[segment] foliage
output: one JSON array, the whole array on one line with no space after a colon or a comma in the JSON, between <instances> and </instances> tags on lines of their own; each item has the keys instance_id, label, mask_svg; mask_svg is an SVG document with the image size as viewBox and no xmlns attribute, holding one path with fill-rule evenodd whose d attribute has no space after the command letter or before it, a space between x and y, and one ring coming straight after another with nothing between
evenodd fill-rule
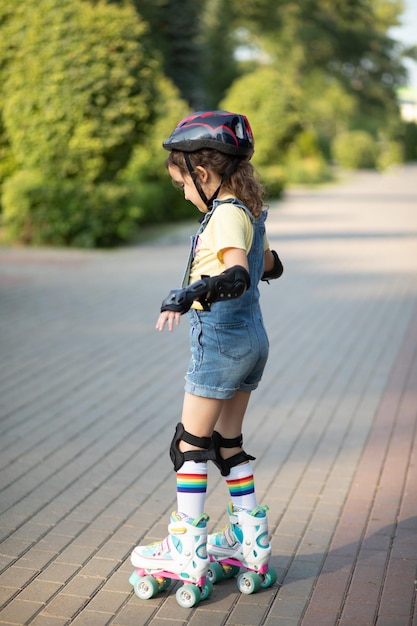
<instances>
[{"instance_id":1,"label":"foliage","mask_svg":"<svg viewBox=\"0 0 417 626\"><path fill-rule=\"evenodd\" d=\"M160 69L141 42L145 28L131 8L111 6L103 2L92 4L78 0L41 0L30 5L31 20L22 20L21 9L7 19L9 61L3 68L4 149L10 156L3 196L3 222L8 238L35 244L90 246L110 246L132 238L140 222L149 219L144 208L153 201L151 174L153 166L163 171L162 163L147 162L152 125L160 133L163 119L172 127L185 108L177 93L162 76ZM123 180L123 172L129 165L133 152L140 153L143 144L143 174L137 181ZM163 197L173 195L166 179L160 188L153 184L161 204ZM44 32L50 33L45 42Z\"/></svg>"},{"instance_id":2,"label":"foliage","mask_svg":"<svg viewBox=\"0 0 417 626\"><path fill-rule=\"evenodd\" d=\"M139 209L132 207L129 188L106 182L93 185L76 179L68 179L64 181L49 178L46 174L36 170L19 170L5 181L3 195L3 222L6 229L6 240L36 245L50 245L86 247L103 246L111 246L131 238L139 216Z\"/></svg>"},{"instance_id":3,"label":"foliage","mask_svg":"<svg viewBox=\"0 0 417 626\"><path fill-rule=\"evenodd\" d=\"M315 70L309 73L303 80L303 87L302 116L304 129L313 129L319 149L325 159L330 160L330 146L334 136L343 131L348 130L352 119L357 115L357 102L354 96L343 87L338 80L319 71Z\"/></svg>"},{"instance_id":4,"label":"foliage","mask_svg":"<svg viewBox=\"0 0 417 626\"><path fill-rule=\"evenodd\" d=\"M293 84L298 86L303 95L300 107L303 124L319 123L319 140L325 155L329 155L329 145L332 137L343 130L360 129L370 131L375 138L382 127L394 130L399 118L399 111L396 99L396 87L405 80L405 71L402 62L402 55L413 51L404 51L389 35L389 28L397 24L403 6L401 0L331 0L308 0L298 3L281 0L249 0L244 3L233 0L236 13L240 11L239 21L247 31L247 40L264 51L263 62L275 67L278 72L290 75Z\"/></svg>"},{"instance_id":5,"label":"foliage","mask_svg":"<svg viewBox=\"0 0 417 626\"><path fill-rule=\"evenodd\" d=\"M409 122L404 125L404 161L413 161L417 160L417 123L413 122Z\"/></svg>"},{"instance_id":6,"label":"foliage","mask_svg":"<svg viewBox=\"0 0 417 626\"><path fill-rule=\"evenodd\" d=\"M331 180L332 176L329 166L320 149L316 134L312 127L302 131L295 139L288 149L285 161L286 178L289 183L298 184L316 184Z\"/></svg>"},{"instance_id":7,"label":"foliage","mask_svg":"<svg viewBox=\"0 0 417 626\"><path fill-rule=\"evenodd\" d=\"M3 111L5 127L16 163L21 168L47 170L52 177L76 177L92 183L113 180L120 169L128 162L133 147L143 135L152 117L152 103L155 97L154 81L157 67L140 42L144 27L129 6L116 8L101 2L95 5L79 0L42 0L29 4L30 19L14 20L13 25L16 49L7 69L3 90L5 102Z\"/></svg>"},{"instance_id":8,"label":"foliage","mask_svg":"<svg viewBox=\"0 0 417 626\"><path fill-rule=\"evenodd\" d=\"M402 0L307 0L297 3L287 0L49 0L26 0L25 4L0 0L0 182L3 186L4 223L9 237L31 243L70 245L112 245L130 239L142 224L184 218L191 208L169 183L161 142L190 108L225 108L247 113L255 134L256 150L253 160L272 196L278 196L287 183L317 183L329 177L328 163L334 158L345 167L385 167L401 159L400 141L408 158L416 159L416 125L401 125L395 91L405 81L404 56L417 57L417 48L406 50L389 36L389 28L397 24L403 7Z\"/></svg>"},{"instance_id":9,"label":"foliage","mask_svg":"<svg viewBox=\"0 0 417 626\"><path fill-rule=\"evenodd\" d=\"M236 31L230 26L234 21L234 14L230 0L206 0L204 12L202 16L202 41L203 61L200 71L203 79L204 97L203 108L215 109L219 102L223 99L228 88L240 74L238 63L234 56L234 52L237 45Z\"/></svg>"},{"instance_id":10,"label":"foliage","mask_svg":"<svg viewBox=\"0 0 417 626\"><path fill-rule=\"evenodd\" d=\"M255 151L253 162L268 190L270 196L280 196L286 179L282 165L284 155L293 135L297 132L300 122L298 99L299 95L298 91L285 76L281 76L273 67L265 66L252 73L243 76L234 82L221 104L222 108L239 111L246 115L250 121L255 139Z\"/></svg>"},{"instance_id":11,"label":"foliage","mask_svg":"<svg viewBox=\"0 0 417 626\"><path fill-rule=\"evenodd\" d=\"M355 131L348 131L341 133L335 137L332 146L332 154L337 164L345 168L352 169L363 169L376 167L378 153L376 143L373 137L365 131L357 130Z\"/></svg>"},{"instance_id":12,"label":"foliage","mask_svg":"<svg viewBox=\"0 0 417 626\"><path fill-rule=\"evenodd\" d=\"M164 73L176 85L184 99L195 109L204 108L203 81L204 77L202 72L204 53L203 47L201 43L202 17L206 0L157 0L153 2L146 0L132 0L139 15L145 19L149 25L150 33L150 42L153 48L161 52ZM118 0L118 5L123 5L125 0Z\"/></svg>"},{"instance_id":13,"label":"foliage","mask_svg":"<svg viewBox=\"0 0 417 626\"><path fill-rule=\"evenodd\" d=\"M404 151L402 143L399 141L387 140L385 141L381 141L378 146L377 167L380 170L384 170L388 168L393 165L398 165L404 161Z\"/></svg>"},{"instance_id":14,"label":"foliage","mask_svg":"<svg viewBox=\"0 0 417 626\"><path fill-rule=\"evenodd\" d=\"M282 169L270 166L282 165L287 148L295 134L299 131L301 122L300 113L300 100L301 94L285 74L280 75L278 71L272 67L265 66L236 80L223 101L220 107L231 110L238 110L248 116L255 138L255 152L253 161L266 183L271 194L281 191L283 182Z\"/></svg>"},{"instance_id":15,"label":"foliage","mask_svg":"<svg viewBox=\"0 0 417 626\"><path fill-rule=\"evenodd\" d=\"M187 105L180 98L177 90L168 79L161 77L158 82L159 96L155 105L155 122L144 141L136 146L128 166L121 172L120 177L121 182L127 183L132 190L134 204L140 208L141 223L151 223L167 221L174 221L188 216L190 212L189 204L185 202L182 194L171 184L169 176L166 170L165 163L168 153L162 149L162 141L171 133L177 122L189 113Z\"/></svg>"}]
</instances>

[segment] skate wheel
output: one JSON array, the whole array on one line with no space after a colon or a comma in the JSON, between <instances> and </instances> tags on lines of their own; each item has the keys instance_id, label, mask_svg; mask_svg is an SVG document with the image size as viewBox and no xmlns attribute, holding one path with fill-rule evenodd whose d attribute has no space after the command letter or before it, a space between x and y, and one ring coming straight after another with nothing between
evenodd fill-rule
<instances>
[{"instance_id":1,"label":"skate wheel","mask_svg":"<svg viewBox=\"0 0 417 626\"><path fill-rule=\"evenodd\" d=\"M261 587L261 583L262 581L260 575L255 572L250 571L239 575L237 579L237 585L241 593L249 595L249 594L256 593Z\"/></svg>"},{"instance_id":2,"label":"skate wheel","mask_svg":"<svg viewBox=\"0 0 417 626\"><path fill-rule=\"evenodd\" d=\"M129 578L129 582L133 587L137 581L141 577L135 572L137 571L133 571L133 572Z\"/></svg>"},{"instance_id":3,"label":"skate wheel","mask_svg":"<svg viewBox=\"0 0 417 626\"><path fill-rule=\"evenodd\" d=\"M269 567L269 568L265 575L262 576L261 588L264 589L264 588L268 588L276 583L277 579L277 575L276 571L273 567Z\"/></svg>"},{"instance_id":4,"label":"skate wheel","mask_svg":"<svg viewBox=\"0 0 417 626\"><path fill-rule=\"evenodd\" d=\"M181 607L186 608L190 608L198 604L201 598L201 594L200 589L196 585L190 584L186 584L177 590L176 594L176 598L177 602Z\"/></svg>"},{"instance_id":5,"label":"skate wheel","mask_svg":"<svg viewBox=\"0 0 417 626\"><path fill-rule=\"evenodd\" d=\"M206 578L213 584L214 584L224 579L225 577L223 568L220 563L216 562L212 562L207 573Z\"/></svg>"},{"instance_id":6,"label":"skate wheel","mask_svg":"<svg viewBox=\"0 0 417 626\"><path fill-rule=\"evenodd\" d=\"M227 579L233 578L233 577L238 575L240 571L240 567L235 565L222 565L224 578Z\"/></svg>"},{"instance_id":7,"label":"skate wheel","mask_svg":"<svg viewBox=\"0 0 417 626\"><path fill-rule=\"evenodd\" d=\"M140 599L145 600L152 598L159 590L159 585L157 580L151 576L147 576L145 577L138 577L138 580L134 584L134 589L135 593Z\"/></svg>"},{"instance_id":8,"label":"skate wheel","mask_svg":"<svg viewBox=\"0 0 417 626\"><path fill-rule=\"evenodd\" d=\"M209 580L206 577L206 581L204 585L201 589L201 596L200 600L202 601L207 599L212 593L213 591L213 583Z\"/></svg>"}]
</instances>

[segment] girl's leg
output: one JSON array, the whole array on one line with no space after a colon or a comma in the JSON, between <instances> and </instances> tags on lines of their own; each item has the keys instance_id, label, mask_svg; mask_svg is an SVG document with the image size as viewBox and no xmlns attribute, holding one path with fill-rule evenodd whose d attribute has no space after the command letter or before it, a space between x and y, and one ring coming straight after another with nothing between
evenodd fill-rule
<instances>
[{"instance_id":1,"label":"girl's leg","mask_svg":"<svg viewBox=\"0 0 417 626\"><path fill-rule=\"evenodd\" d=\"M229 400L224 400L201 397L185 392L184 396L182 416L181 421L186 431L191 432L194 436L201 437L211 437L222 410L223 404ZM180 449L183 452L187 450L199 449L184 442L181 442Z\"/></svg>"},{"instance_id":2,"label":"girl's leg","mask_svg":"<svg viewBox=\"0 0 417 626\"><path fill-rule=\"evenodd\" d=\"M251 510L257 506L252 466L250 460L246 460L241 463L230 468L230 473L225 477L229 491L233 506ZM250 399L250 393L246 392L237 392L233 398L224 401L215 429L224 439L232 439L237 438L241 435L243 419ZM240 445L232 448L224 447L220 447L220 454L223 459L228 459L242 451Z\"/></svg>"},{"instance_id":3,"label":"girl's leg","mask_svg":"<svg viewBox=\"0 0 417 626\"><path fill-rule=\"evenodd\" d=\"M231 501L228 507L229 522L225 528L208 536L207 547L209 555L216 560L232 559L234 564L238 563L248 569L265 572L268 567L271 551L268 534L267 507L257 505L251 464L240 446L230 448L220 444L228 439L239 439L242 431L242 422L250 397L250 393L238 392L232 399L224 402L215 430L219 433L220 437L214 437L220 445L220 454L223 459L231 459L230 464L220 464L223 469L223 473L229 472L225 477L229 490ZM234 459L231 457L241 454ZM242 457L243 461L239 462Z\"/></svg>"},{"instance_id":4,"label":"girl's leg","mask_svg":"<svg viewBox=\"0 0 417 626\"><path fill-rule=\"evenodd\" d=\"M153 543L148 546L138 546L132 551L131 562L137 568L160 571L162 569L190 582L198 582L206 575L210 562L206 550L208 517L204 513L204 508L207 479L207 461L197 462L180 458L177 466L177 495L178 505L177 512L172 514L168 530L170 534L161 542ZM172 444L182 453L202 450L201 458L206 458L211 450L187 443L180 436L188 437L183 431L196 438L207 438L210 445L213 430L222 408L222 401L198 397L185 393L182 420L183 429L177 430Z\"/></svg>"},{"instance_id":5,"label":"girl's leg","mask_svg":"<svg viewBox=\"0 0 417 626\"><path fill-rule=\"evenodd\" d=\"M207 488L207 461L197 462L187 459L177 471L177 510L192 518L196 518L204 512L205 500ZM195 396L186 392L184 397L182 421L185 431L196 437L211 437L217 420L222 409L223 400L212 399ZM203 449L181 440L178 445L180 451L185 452Z\"/></svg>"}]
</instances>

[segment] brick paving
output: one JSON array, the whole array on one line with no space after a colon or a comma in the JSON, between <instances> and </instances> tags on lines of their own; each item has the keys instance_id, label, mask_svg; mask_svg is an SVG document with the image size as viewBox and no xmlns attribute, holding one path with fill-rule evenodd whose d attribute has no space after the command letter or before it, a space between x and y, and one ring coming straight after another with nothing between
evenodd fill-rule
<instances>
[{"instance_id":1,"label":"brick paving","mask_svg":"<svg viewBox=\"0 0 417 626\"><path fill-rule=\"evenodd\" d=\"M416 626L417 534L417 187L417 166L408 166L382 174L365 172L322 190L294 190L270 210L269 233L272 246L280 250L286 270L281 280L262 287L264 315L271 342L271 355L262 385L252 396L244 432L246 450L256 456L255 475L259 502L268 504L278 584L251 596L240 595L233 579L216 585L211 597L192 610L181 609L175 601L175 586L146 602L135 597L127 580L131 572L128 556L134 544L164 537L169 514L175 507L175 478L167 451L182 403L182 379L188 359L187 323L170 335L152 330L161 299L180 279L193 223L177 229L155 242L113 251L0 249L0 624L114 626ZM226 488L214 468L210 468L207 504L211 529L225 522Z\"/></svg>"}]
</instances>

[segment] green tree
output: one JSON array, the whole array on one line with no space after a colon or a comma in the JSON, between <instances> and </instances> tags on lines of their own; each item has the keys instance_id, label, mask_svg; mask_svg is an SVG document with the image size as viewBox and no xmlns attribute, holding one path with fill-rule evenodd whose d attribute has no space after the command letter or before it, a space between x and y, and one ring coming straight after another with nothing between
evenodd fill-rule
<instances>
[{"instance_id":1,"label":"green tree","mask_svg":"<svg viewBox=\"0 0 417 626\"><path fill-rule=\"evenodd\" d=\"M236 20L232 5L229 0L206 0L202 20L202 29L201 38L203 53L203 62L201 68L204 92L204 108L215 109L223 98L227 90L240 73L239 65L235 57L235 50L238 44L235 28L233 26Z\"/></svg>"},{"instance_id":2,"label":"green tree","mask_svg":"<svg viewBox=\"0 0 417 626\"><path fill-rule=\"evenodd\" d=\"M203 49L201 43L202 16L205 0L156 0L152 3L147 0L132 0L138 14L149 23L149 40L153 48L161 52L164 72L178 88L183 98L195 109L204 108L203 65ZM119 5L123 5L125 0L115 0Z\"/></svg>"},{"instance_id":3,"label":"green tree","mask_svg":"<svg viewBox=\"0 0 417 626\"><path fill-rule=\"evenodd\" d=\"M240 19L257 45L261 44L268 55L271 63L285 72L289 68L295 82L303 86L312 72L336 79L347 94L353 96L358 103L356 108L364 120L377 125L398 116L395 89L404 80L405 72L402 62L402 53L397 44L388 34L389 28L397 23L403 8L402 0L306 0L297 4L286 0L248 0L244 4L234 0L234 7L241 6Z\"/></svg>"}]
</instances>

